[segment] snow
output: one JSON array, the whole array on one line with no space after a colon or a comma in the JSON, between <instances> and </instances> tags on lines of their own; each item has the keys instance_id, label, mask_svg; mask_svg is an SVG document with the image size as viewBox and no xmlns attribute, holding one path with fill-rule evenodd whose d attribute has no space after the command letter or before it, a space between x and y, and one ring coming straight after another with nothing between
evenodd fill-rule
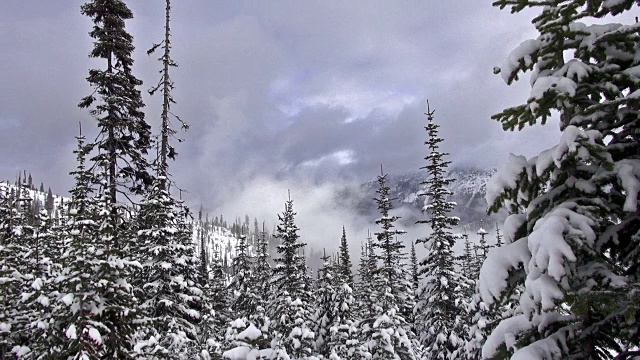
<instances>
[{"instance_id":1,"label":"snow","mask_svg":"<svg viewBox=\"0 0 640 360\"><path fill-rule=\"evenodd\" d=\"M240 346L226 351L222 354L223 358L233 360L248 360L249 358L249 354L254 350L247 346Z\"/></svg>"},{"instance_id":2,"label":"snow","mask_svg":"<svg viewBox=\"0 0 640 360\"><path fill-rule=\"evenodd\" d=\"M532 57L543 45L543 42L537 39L528 39L523 42L514 49L500 67L500 72L504 82L508 84L512 73L520 66L520 62L522 62L528 67L533 66Z\"/></svg>"},{"instance_id":3,"label":"snow","mask_svg":"<svg viewBox=\"0 0 640 360\"><path fill-rule=\"evenodd\" d=\"M595 242L596 235L591 227L594 223L594 221L565 207L561 207L554 210L537 221L529 238L529 248L532 254L533 258L530 266L535 266L546 272L559 282L565 275L563 257L572 262L576 261L576 257L571 248L565 239L566 234L573 236L579 236L589 243ZM565 206L574 205L570 203Z\"/></svg>"},{"instance_id":4,"label":"snow","mask_svg":"<svg viewBox=\"0 0 640 360\"><path fill-rule=\"evenodd\" d=\"M12 351L16 356L18 358L22 357L26 355L31 352L30 348L25 346L17 346L13 348Z\"/></svg>"},{"instance_id":5,"label":"snow","mask_svg":"<svg viewBox=\"0 0 640 360\"><path fill-rule=\"evenodd\" d=\"M71 324L65 333L66 337L70 339L77 339L76 327L75 324Z\"/></svg>"},{"instance_id":6,"label":"snow","mask_svg":"<svg viewBox=\"0 0 640 360\"><path fill-rule=\"evenodd\" d=\"M65 305L69 306L72 304L74 297L74 295L70 293L60 299Z\"/></svg>"},{"instance_id":7,"label":"snow","mask_svg":"<svg viewBox=\"0 0 640 360\"><path fill-rule=\"evenodd\" d=\"M503 225L503 235L505 244L509 244L514 242L517 230L526 222L526 214L513 214L508 216Z\"/></svg>"},{"instance_id":8,"label":"snow","mask_svg":"<svg viewBox=\"0 0 640 360\"><path fill-rule=\"evenodd\" d=\"M258 329L251 323L246 329L237 335L237 339L239 340L243 340L247 339L250 340L254 340L259 338L262 336L262 332Z\"/></svg>"},{"instance_id":9,"label":"snow","mask_svg":"<svg viewBox=\"0 0 640 360\"><path fill-rule=\"evenodd\" d=\"M602 138L602 133L596 130L592 130L584 131L572 125L568 125L563 132L559 144L543 152L535 158L536 170L537 175L540 176L553 162L556 167L561 168L561 163L567 154L577 152L578 157L587 161L590 156L587 151L578 141L585 140L592 145L596 145L596 141Z\"/></svg>"},{"instance_id":10,"label":"snow","mask_svg":"<svg viewBox=\"0 0 640 360\"><path fill-rule=\"evenodd\" d=\"M570 78L574 78L578 81L580 81L588 76L592 72L592 68L588 65L579 60L575 59L572 59L567 62L559 72L564 73L566 77Z\"/></svg>"},{"instance_id":11,"label":"snow","mask_svg":"<svg viewBox=\"0 0 640 360\"><path fill-rule=\"evenodd\" d=\"M610 8L622 5L623 4L627 1L623 0L605 0L602 5L603 8Z\"/></svg>"},{"instance_id":12,"label":"snow","mask_svg":"<svg viewBox=\"0 0 640 360\"><path fill-rule=\"evenodd\" d=\"M88 331L88 335L95 343L100 344L102 344L102 338L100 333L97 329L93 328L92 328Z\"/></svg>"},{"instance_id":13,"label":"snow","mask_svg":"<svg viewBox=\"0 0 640 360\"><path fill-rule=\"evenodd\" d=\"M32 284L31 287L36 290L40 290L42 287L42 279L38 278L36 278Z\"/></svg>"},{"instance_id":14,"label":"snow","mask_svg":"<svg viewBox=\"0 0 640 360\"><path fill-rule=\"evenodd\" d=\"M492 248L489 252L484 262L480 271L478 287L483 300L488 305L493 304L495 299L499 299L502 292L507 286L507 280L510 270L519 268L524 264L528 264L531 257L528 247L527 238L522 238L512 243L503 245L502 247Z\"/></svg>"},{"instance_id":15,"label":"snow","mask_svg":"<svg viewBox=\"0 0 640 360\"><path fill-rule=\"evenodd\" d=\"M506 344L509 350L514 344L515 335L532 328L533 326L525 315L519 315L501 321L487 338L482 348L482 359L488 359L493 358L502 344Z\"/></svg>"},{"instance_id":16,"label":"snow","mask_svg":"<svg viewBox=\"0 0 640 360\"><path fill-rule=\"evenodd\" d=\"M39 303L45 307L48 307L50 304L49 298L47 296L41 295L40 295L37 300Z\"/></svg>"},{"instance_id":17,"label":"snow","mask_svg":"<svg viewBox=\"0 0 640 360\"><path fill-rule=\"evenodd\" d=\"M11 324L5 323L0 323L0 333L6 332L10 332L11 330Z\"/></svg>"},{"instance_id":18,"label":"snow","mask_svg":"<svg viewBox=\"0 0 640 360\"><path fill-rule=\"evenodd\" d=\"M624 211L629 212L636 212L637 210L638 194L640 190L640 181L637 179L640 178L640 161L629 159L628 159L617 162L615 167L618 179L620 183L626 192L626 196L623 208Z\"/></svg>"},{"instance_id":19,"label":"snow","mask_svg":"<svg viewBox=\"0 0 640 360\"><path fill-rule=\"evenodd\" d=\"M543 98L544 94L552 89L559 93L565 93L571 97L575 95L577 87L577 84L572 80L566 77L562 76L539 76L533 85L529 97L530 99L539 100Z\"/></svg>"},{"instance_id":20,"label":"snow","mask_svg":"<svg viewBox=\"0 0 640 360\"><path fill-rule=\"evenodd\" d=\"M493 204L502 192L506 189L514 189L516 186L516 182L523 170L528 168L528 165L526 157L512 154L510 154L506 165L498 169L498 171L487 181L486 190L486 200L489 205Z\"/></svg>"}]
</instances>

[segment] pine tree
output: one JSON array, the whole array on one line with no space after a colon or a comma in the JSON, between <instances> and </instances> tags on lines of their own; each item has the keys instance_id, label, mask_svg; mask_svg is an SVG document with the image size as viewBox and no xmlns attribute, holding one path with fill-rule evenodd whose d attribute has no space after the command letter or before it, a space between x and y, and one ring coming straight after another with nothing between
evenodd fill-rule
<instances>
[{"instance_id":1,"label":"pine tree","mask_svg":"<svg viewBox=\"0 0 640 360\"><path fill-rule=\"evenodd\" d=\"M140 309L146 317L147 327L136 349L149 355L183 358L193 356L197 330L196 326L200 321L200 313L190 305L199 302L202 291L193 279L188 279L197 267L193 246L189 232L180 223L182 216L180 207L165 189L165 182L160 176L154 183L153 187L144 199L137 216L137 239L141 252L142 267L139 273L142 278L137 281L141 291L137 295L141 304ZM180 234L186 232L186 237ZM149 342L151 335L154 339Z\"/></svg>"},{"instance_id":2,"label":"pine tree","mask_svg":"<svg viewBox=\"0 0 640 360\"><path fill-rule=\"evenodd\" d=\"M35 319L34 315L22 301L22 294L29 291L34 279L32 273L35 266L34 255L29 246L34 240L35 229L30 225L31 214L30 209L31 197L26 185L22 183L22 176L18 177L15 193L3 196L2 203L2 245L0 253L2 260L0 270L0 289L2 293L2 303L3 307L0 313L0 349L3 356L16 356L30 353L31 338L28 329L31 322ZM11 353L15 355L7 355Z\"/></svg>"},{"instance_id":3,"label":"pine tree","mask_svg":"<svg viewBox=\"0 0 640 360\"><path fill-rule=\"evenodd\" d=\"M323 260L323 264L319 271L316 289L314 296L314 305L315 313L314 317L315 321L313 328L315 335L315 348L320 356L328 357L330 353L329 341L331 336L331 328L334 323L334 299L336 295L336 286L340 286L341 281L337 265L330 261L330 257L325 252L321 259Z\"/></svg>"},{"instance_id":4,"label":"pine tree","mask_svg":"<svg viewBox=\"0 0 640 360\"><path fill-rule=\"evenodd\" d=\"M125 30L125 21L132 18L133 14L122 0L91 0L81 6L81 12L92 19L94 26L89 34L95 41L90 57L105 59L107 69L90 69L87 81L95 89L92 94L83 98L78 105L83 108L92 107L97 101L97 96L101 99L89 113L97 119L100 135L93 146L99 150L92 160L106 167L108 171L104 172L107 199L110 205L111 227L116 232L121 221L117 206L117 194L124 186L129 191L140 193L151 184L151 178L148 172L148 166L145 156L150 145L150 127L144 119L143 104L140 91L135 88L143 83L132 74L133 60L131 56L134 49L132 36ZM116 235L112 240L118 246L119 239Z\"/></svg>"},{"instance_id":5,"label":"pine tree","mask_svg":"<svg viewBox=\"0 0 640 360\"><path fill-rule=\"evenodd\" d=\"M321 355L325 354L327 358L334 360L347 359L367 359L371 357L366 345L361 339L361 333L357 319L360 308L354 296L350 283L353 279L351 272L351 263L348 253L346 238L344 227L338 259L340 263L329 264L321 274L325 275L318 280L318 303L317 308L328 307L325 311L327 315L322 317L328 324L318 336L324 340L324 352L320 351ZM331 298L325 301L320 300L322 294L332 293ZM363 255L360 261L366 261L366 255L363 248ZM331 271L334 273L334 279L330 280ZM362 278L369 278L365 274ZM324 287L330 289L323 291ZM364 270L367 266L361 266ZM366 285L370 287L370 283Z\"/></svg>"},{"instance_id":6,"label":"pine tree","mask_svg":"<svg viewBox=\"0 0 640 360\"><path fill-rule=\"evenodd\" d=\"M272 348L277 352L281 352L294 359L304 358L310 356L313 350L313 343L314 335L310 328L311 313L308 307L311 299L308 286L307 268L303 257L300 253L306 244L299 241L298 228L293 220L296 214L293 210L293 200L288 200L285 204L285 209L282 214L278 216L280 222L277 227L276 237L280 239L281 243L277 249L279 257L274 259L276 265L273 270L272 287L274 292L268 307L267 315L273 322L271 330L272 334Z\"/></svg>"},{"instance_id":7,"label":"pine tree","mask_svg":"<svg viewBox=\"0 0 640 360\"><path fill-rule=\"evenodd\" d=\"M256 308L261 307L265 312L271 293L271 285L272 281L271 279L273 271L270 264L269 246L266 232L263 225L263 229L260 233L256 251L256 261L253 270L252 287L256 293L258 302L257 301Z\"/></svg>"},{"instance_id":8,"label":"pine tree","mask_svg":"<svg viewBox=\"0 0 640 360\"><path fill-rule=\"evenodd\" d=\"M352 264L350 256L349 251L345 227L343 226L339 249L339 259L337 266L338 274L341 278L341 281L347 283L352 289L354 286L354 281L352 271Z\"/></svg>"},{"instance_id":9,"label":"pine tree","mask_svg":"<svg viewBox=\"0 0 640 360\"><path fill-rule=\"evenodd\" d=\"M21 311L27 315L28 322L25 329L30 339L28 346L30 350L29 357L39 359L50 355L50 349L56 345L55 338L51 336L53 332L52 325L54 321L52 314L52 303L60 296L55 282L59 277L61 268L58 262L62 244L59 238L61 234L55 233L51 218L45 209L40 209L38 224L34 229L32 239L25 246L29 250L28 263L28 273L24 274L24 284L28 286L23 289L18 305Z\"/></svg>"},{"instance_id":10,"label":"pine tree","mask_svg":"<svg viewBox=\"0 0 640 360\"><path fill-rule=\"evenodd\" d=\"M269 355L271 354L267 334L258 327L255 326L252 322L248 322L242 319L237 319L231 322L226 334L226 341L229 345L227 350L222 353L222 359L253 359L257 360L264 359L270 359Z\"/></svg>"},{"instance_id":11,"label":"pine tree","mask_svg":"<svg viewBox=\"0 0 640 360\"><path fill-rule=\"evenodd\" d=\"M205 340L209 353L215 354L220 353L220 349L224 341L228 323L232 320L229 307L230 301L230 296L227 285L227 277L224 271L219 247L217 244L213 251L212 257L209 262L210 266L209 285L206 289L204 296L207 298L211 312L208 314L207 323L203 324L206 328L207 337Z\"/></svg>"},{"instance_id":12,"label":"pine tree","mask_svg":"<svg viewBox=\"0 0 640 360\"><path fill-rule=\"evenodd\" d=\"M394 223L400 218L389 214L393 207L386 175L381 172L377 179L379 187L377 191L378 197L374 198L381 216L375 223L381 226L381 232L375 233L377 240L374 246L381 251L374 256L379 265L373 272L373 283L376 288L373 323L368 324L369 349L374 359L416 359L416 355L413 345L413 335L407 322L403 315L412 310L411 297L411 286L408 272L401 263L406 255L401 251L405 247L396 237L406 232L396 229Z\"/></svg>"},{"instance_id":13,"label":"pine tree","mask_svg":"<svg viewBox=\"0 0 640 360\"><path fill-rule=\"evenodd\" d=\"M64 334L72 339L76 336L87 336L93 341L100 345L100 355L105 358L125 358L130 355L142 315L137 311L137 302L133 294L133 288L129 281L134 270L138 264L129 260L125 250L115 246L114 238L118 232L112 225L113 218L111 198L108 192L108 182L102 180L102 188L98 193L96 209L97 213L96 222L98 227L95 246L92 250L96 256L93 265L95 273L91 280L95 289L94 294L85 294L91 299L78 299L77 301L88 301L82 306L89 307L91 327L86 329L87 334L77 335L77 328L70 326ZM76 301L75 295L74 296L69 300ZM79 306L72 303L72 308ZM104 179L106 174L99 176Z\"/></svg>"},{"instance_id":14,"label":"pine tree","mask_svg":"<svg viewBox=\"0 0 640 360\"><path fill-rule=\"evenodd\" d=\"M415 242L411 242L410 259L410 264L409 262L410 269L409 271L411 283L411 293L410 291L412 307L410 312L407 316L406 320L412 327L412 332L417 335L417 330L415 325L415 315L413 311L415 307L416 297L418 290L420 286L420 280L418 262L417 256L415 248Z\"/></svg>"},{"instance_id":15,"label":"pine tree","mask_svg":"<svg viewBox=\"0 0 640 360\"><path fill-rule=\"evenodd\" d=\"M375 288L372 286L373 282L373 275L377 268L377 258L376 258L373 239L369 233L366 243L363 248L360 260L359 273L359 278L357 291L357 295L359 318L363 320L365 324L372 323L375 315L374 310L374 305L376 301L375 296Z\"/></svg>"},{"instance_id":16,"label":"pine tree","mask_svg":"<svg viewBox=\"0 0 640 360\"><path fill-rule=\"evenodd\" d=\"M225 347L226 351L222 354L223 358L235 359L239 358L249 358L253 356L257 359L268 358L271 352L271 340L269 332L270 322L266 315L265 310L270 293L271 268L269 264L268 244L266 238L266 232L262 231L256 243L256 260L248 277L245 292L241 295L251 299L251 307L244 316L232 321L227 329L225 341Z\"/></svg>"},{"instance_id":17,"label":"pine tree","mask_svg":"<svg viewBox=\"0 0 640 360\"><path fill-rule=\"evenodd\" d=\"M52 215L54 208L54 199L53 194L51 190L51 188L49 188L47 192L45 204L45 208L49 214L50 215Z\"/></svg>"},{"instance_id":18,"label":"pine tree","mask_svg":"<svg viewBox=\"0 0 640 360\"><path fill-rule=\"evenodd\" d=\"M14 210L10 200L9 185L4 183L0 183L0 358L8 358L13 345L13 341L11 337L11 330L13 318L14 290L13 270L17 259L12 240L13 233L11 220Z\"/></svg>"},{"instance_id":19,"label":"pine tree","mask_svg":"<svg viewBox=\"0 0 640 360\"><path fill-rule=\"evenodd\" d=\"M428 133L428 139L425 143L430 151L425 158L427 165L421 168L427 170L428 178L421 183L426 186L425 192L419 195L428 197L430 203L423 208L428 214L428 220L418 220L417 224L429 224L433 232L426 238L417 240L418 243L424 243L429 252L427 257L421 260L419 273L424 279L423 286L419 289L415 310L417 326L427 359L453 359L457 357L463 343L462 322L463 305L460 298L461 288L466 285L464 279L454 268L455 257L453 251L456 238L450 229L459 223L459 219L448 215L456 204L446 200L451 193L446 187L454 180L446 178L447 167L450 162L443 159L447 154L439 151L439 144L444 140L437 135L439 126L434 122L433 111L427 110L428 123L425 128Z\"/></svg>"},{"instance_id":20,"label":"pine tree","mask_svg":"<svg viewBox=\"0 0 640 360\"><path fill-rule=\"evenodd\" d=\"M254 313L257 305L257 300L254 292L250 288L251 284L252 272L246 235L240 235L236 249L236 255L232 262L233 276L229 287L232 298L231 309L231 313L237 318L247 318Z\"/></svg>"},{"instance_id":21,"label":"pine tree","mask_svg":"<svg viewBox=\"0 0 640 360\"><path fill-rule=\"evenodd\" d=\"M603 19L625 13L638 4L634 1L588 1L566 0L545 3L533 23L540 35L524 42L513 51L505 64L496 70L509 85L527 70L535 70L531 77L532 91L525 104L509 108L493 116L508 130L546 122L554 112L560 115L560 143L529 160L521 156L511 156L508 168L498 171L489 184L487 198L493 211L505 206L512 214L507 220L518 226L513 239L491 252L481 271L479 291L485 303L492 308L512 303L517 309L496 326L484 345L483 356L509 356L513 358L544 359L577 358L594 359L611 358L615 352L618 358L637 357L639 319L636 315L638 307L639 221L637 217L637 190L639 164L638 117L640 102L636 96L640 80L636 71L640 61L640 36L635 25L603 23ZM502 1L493 3L501 8L509 6L514 13L540 5L537 1ZM504 342L504 332L510 332L514 341ZM517 291L522 291L516 301L512 300Z\"/></svg>"},{"instance_id":22,"label":"pine tree","mask_svg":"<svg viewBox=\"0 0 640 360\"><path fill-rule=\"evenodd\" d=\"M500 247L504 244L503 241L503 236L500 232L500 229L497 222L496 223L496 247Z\"/></svg>"},{"instance_id":23,"label":"pine tree","mask_svg":"<svg viewBox=\"0 0 640 360\"><path fill-rule=\"evenodd\" d=\"M84 143L84 136L77 136L78 147L74 152L77 156L77 169L71 173L75 181L74 187L70 190L71 198L70 208L66 231L68 246L61 258L61 263L65 265L61 270L59 285L60 293L52 312L55 326L53 336L57 345L52 350L53 354L61 358L97 358L100 354L101 344L92 339L93 335L100 332L93 320L98 307L95 301L98 294L98 288L96 279L97 269L104 251L97 242L96 204L92 194L92 187L93 177L90 171L86 169L85 160L88 149Z\"/></svg>"},{"instance_id":24,"label":"pine tree","mask_svg":"<svg viewBox=\"0 0 640 360\"><path fill-rule=\"evenodd\" d=\"M489 245L486 239L486 235L489 233L483 228L481 226L477 233L480 237L478 244L474 245L474 254L472 264L472 274L474 274L473 280L477 280L480 272L481 267L487 256L489 250L492 246Z\"/></svg>"}]
</instances>

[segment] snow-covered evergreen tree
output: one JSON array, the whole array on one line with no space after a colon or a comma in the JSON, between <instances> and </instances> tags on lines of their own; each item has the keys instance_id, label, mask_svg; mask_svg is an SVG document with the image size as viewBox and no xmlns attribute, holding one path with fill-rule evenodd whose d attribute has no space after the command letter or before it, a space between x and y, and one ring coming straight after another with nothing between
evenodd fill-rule
<instances>
[{"instance_id":1,"label":"snow-covered evergreen tree","mask_svg":"<svg viewBox=\"0 0 640 360\"><path fill-rule=\"evenodd\" d=\"M271 291L271 278L273 272L270 263L269 245L263 223L263 229L260 233L256 248L256 258L252 273L252 285L251 287L255 293L257 298L256 308L262 307L263 311L267 308Z\"/></svg>"},{"instance_id":2,"label":"snow-covered evergreen tree","mask_svg":"<svg viewBox=\"0 0 640 360\"><path fill-rule=\"evenodd\" d=\"M96 201L92 193L93 176L84 164L88 149L84 143L84 136L77 136L78 147L74 152L77 157L77 169L71 173L75 182L74 187L70 190L71 198L66 232L68 246L59 261L64 265L57 281L60 294L54 303L52 314L55 320L54 324L54 340L57 344L52 350L53 355L62 358L95 358L101 355L100 348L102 344L92 339L93 335L99 334L101 329L91 318L97 313L98 287L96 279L99 263L104 251L97 242L98 226L96 222Z\"/></svg>"},{"instance_id":3,"label":"snow-covered evergreen tree","mask_svg":"<svg viewBox=\"0 0 640 360\"><path fill-rule=\"evenodd\" d=\"M187 232L180 224L181 212L177 203L165 189L165 179L159 177L154 183L152 189L145 197L137 215L137 239L142 268L138 273L141 278L136 280L141 291L137 294L142 313L146 318L147 325L135 350L150 356L190 358L194 353L197 328L196 324L200 322L200 313L190 305L200 302L202 292L196 282L187 278L197 269L193 245L190 236L180 236L181 232Z\"/></svg>"},{"instance_id":4,"label":"snow-covered evergreen tree","mask_svg":"<svg viewBox=\"0 0 640 360\"><path fill-rule=\"evenodd\" d=\"M279 256L273 260L276 264L273 270L272 286L273 294L268 306L267 316L273 321L271 327L272 347L278 356L288 356L292 359L302 359L311 356L314 346L314 334L311 330L311 312L309 308L311 297L308 287L307 272L304 257L300 253L306 244L299 241L298 229L294 221L293 200L288 200L285 204L285 210L278 217L280 222L277 227L276 238L280 239L281 243L277 249Z\"/></svg>"},{"instance_id":5,"label":"snow-covered evergreen tree","mask_svg":"<svg viewBox=\"0 0 640 360\"><path fill-rule=\"evenodd\" d=\"M256 295L251 288L251 284L252 272L249 253L249 249L246 235L240 235L236 248L236 255L232 261L233 276L229 288L232 299L231 304L231 312L235 318L247 318L254 313L257 303Z\"/></svg>"},{"instance_id":6,"label":"snow-covered evergreen tree","mask_svg":"<svg viewBox=\"0 0 640 360\"><path fill-rule=\"evenodd\" d=\"M345 227L343 226L339 249L339 253L338 262L336 265L338 276L340 276L342 281L346 283L352 288L354 287L354 282L352 270L352 263L349 251Z\"/></svg>"},{"instance_id":7,"label":"snow-covered evergreen tree","mask_svg":"<svg viewBox=\"0 0 640 360\"><path fill-rule=\"evenodd\" d=\"M602 358L630 358L637 356L639 319L636 315L638 307L638 244L640 221L637 215L640 162L638 135L640 102L637 97L640 75L637 70L640 63L640 37L637 24L605 23L637 6L635 1L589 1L569 0L540 3L536 1L501 1L493 4L517 12L530 7L540 9L533 23L540 35L536 38L525 41L512 51L507 61L497 70L509 85L526 71L531 70L531 92L525 104L509 108L494 116L506 131L545 122L556 113L560 115L560 142L532 159L512 155L507 166L494 175L488 185L487 199L493 211L505 206L511 214L505 227L505 245L491 251L481 270L479 292L487 306L499 308L520 292L514 304L517 308L498 324L487 339L482 350L483 357L506 356L531 359Z\"/></svg>"},{"instance_id":8,"label":"snow-covered evergreen tree","mask_svg":"<svg viewBox=\"0 0 640 360\"><path fill-rule=\"evenodd\" d=\"M429 108L427 112L428 122L426 128L429 137L426 142L429 152L425 159L428 164L421 168L427 171L427 179L421 183L425 186L425 192L419 195L427 197L429 204L423 209L429 217L416 223L430 225L432 232L427 238L418 239L417 243L423 243L428 251L428 255L420 261L419 273L424 282L418 292L415 310L416 318L416 327L423 345L426 359L456 359L463 344L462 322L461 318L464 308L461 297L461 289L468 284L455 268L455 257L453 248L457 237L451 232L451 227L458 224L459 219L449 215L456 203L446 201L451 192L446 188L453 180L446 177L449 161L443 160L447 154L439 151L439 144L444 140L438 136L438 126L434 121L433 112Z\"/></svg>"},{"instance_id":9,"label":"snow-covered evergreen tree","mask_svg":"<svg viewBox=\"0 0 640 360\"><path fill-rule=\"evenodd\" d=\"M11 330L13 321L14 311L12 304L15 304L16 296L14 288L14 279L13 275L17 259L12 240L11 242L13 232L11 220L14 210L10 200L10 196L8 184L0 183L0 358L8 357L13 346L12 334Z\"/></svg>"},{"instance_id":10,"label":"snow-covered evergreen tree","mask_svg":"<svg viewBox=\"0 0 640 360\"><path fill-rule=\"evenodd\" d=\"M2 298L3 304L2 315L0 319L0 344L2 344L2 351L8 356L22 356L31 352L30 324L37 318L28 305L23 302L23 295L31 293L34 278L32 273L37 265L34 253L30 247L34 240L35 230L31 223L31 213L30 208L32 199L26 185L22 183L22 178L18 179L15 196L8 196L3 206L8 206L3 212L6 217L3 219L2 258L0 277L0 289L3 293Z\"/></svg>"},{"instance_id":11,"label":"snow-covered evergreen tree","mask_svg":"<svg viewBox=\"0 0 640 360\"><path fill-rule=\"evenodd\" d=\"M242 319L237 319L231 322L227 332L225 341L229 344L229 348L221 354L223 359L235 360L254 359L252 360L271 359L272 350L270 348L267 334L258 327L255 326L253 322L248 322Z\"/></svg>"},{"instance_id":12,"label":"snow-covered evergreen tree","mask_svg":"<svg viewBox=\"0 0 640 360\"><path fill-rule=\"evenodd\" d=\"M212 257L209 262L209 285L204 287L204 293L207 311L204 311L203 322L201 326L205 338L203 339L209 353L214 354L219 353L224 342L227 326L232 319L229 306L230 302L230 294L228 293L227 276L224 271L219 248L217 244L213 251Z\"/></svg>"},{"instance_id":13,"label":"snow-covered evergreen tree","mask_svg":"<svg viewBox=\"0 0 640 360\"><path fill-rule=\"evenodd\" d=\"M342 279L338 273L339 269L337 265L330 260L330 256L325 253L322 258L323 264L319 271L319 276L316 285L313 301L315 312L314 316L315 322L312 328L315 335L315 348L318 354L326 358L330 355L329 341L331 333L330 329L334 322L334 299L336 295L336 287L339 287Z\"/></svg>"},{"instance_id":14,"label":"snow-covered evergreen tree","mask_svg":"<svg viewBox=\"0 0 640 360\"><path fill-rule=\"evenodd\" d=\"M374 256L379 265L373 271L373 284L375 288L375 301L372 321L365 325L365 333L369 340L368 346L373 359L416 359L416 354L414 350L413 334L410 326L403 316L407 311L411 311L413 307L412 303L410 275L401 262L407 256L403 252L404 246L397 236L406 233L396 228L394 224L400 217L389 214L393 207L386 175L382 173L377 179L379 187L377 191L378 197L374 199L377 204L381 216L375 223L381 226L381 231L375 233L377 241L373 244L380 251Z\"/></svg>"}]
</instances>

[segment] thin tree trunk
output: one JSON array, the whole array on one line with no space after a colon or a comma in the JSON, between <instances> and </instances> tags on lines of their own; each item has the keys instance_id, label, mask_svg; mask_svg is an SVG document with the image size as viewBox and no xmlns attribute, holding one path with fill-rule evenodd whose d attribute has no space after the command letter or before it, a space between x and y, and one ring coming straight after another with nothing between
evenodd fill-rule
<instances>
[{"instance_id":1,"label":"thin tree trunk","mask_svg":"<svg viewBox=\"0 0 640 360\"><path fill-rule=\"evenodd\" d=\"M166 187L167 165L168 139L169 128L168 117L168 113L170 105L170 95L169 97L170 85L169 71L170 61L170 0L166 0L165 32L163 63L163 101L162 116L161 143L161 151L160 155L161 159L160 170L160 176L164 177L162 181Z\"/></svg>"}]
</instances>

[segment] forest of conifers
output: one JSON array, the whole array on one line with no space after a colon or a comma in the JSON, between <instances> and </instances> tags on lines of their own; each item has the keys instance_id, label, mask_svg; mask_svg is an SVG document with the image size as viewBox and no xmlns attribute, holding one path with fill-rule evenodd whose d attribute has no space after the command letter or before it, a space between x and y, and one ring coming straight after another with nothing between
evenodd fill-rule
<instances>
[{"instance_id":1,"label":"forest of conifers","mask_svg":"<svg viewBox=\"0 0 640 360\"><path fill-rule=\"evenodd\" d=\"M640 359L640 217L637 212L640 182L640 24L614 22L638 11L640 2L629 0L498 0L492 5L519 13L527 8L539 11L532 23L539 36L521 43L495 71L509 86L530 71L531 93L522 103L493 116L508 131L521 130L559 117L559 143L531 158L512 154L487 184L488 212L509 212L494 245L488 243L483 232L479 244L464 243L464 253L455 254L454 244L465 239L453 232L460 220L450 215L456 204L450 201L447 154L439 150L443 140L431 106L425 105L423 160L425 209L418 225L430 229L427 237L409 240L398 226L386 174L380 173L375 201L380 213L359 259L352 261L344 228L338 254L325 254L318 274L311 274L295 218L294 200L286 200L273 236L279 243L272 257L264 230L250 243L241 234L227 275L219 254L211 254L204 241L207 228L175 194L179 192L171 176L169 160L176 160L175 134L189 126L171 111L174 85L170 74L178 65L172 58L171 3L165 0L166 17L163 40L148 51L159 53L160 80L149 92L162 97L161 125L156 134L147 122L140 89L142 83L133 72L133 39L124 24L135 19L124 0L88 0L79 11L92 20L90 57L101 67L90 69L86 79L93 91L79 101L99 136L92 140L78 134L70 198L54 211L50 189L45 206L34 210L34 186L22 176L14 186L0 185L0 359L381 359ZM425 256L417 257L414 246L425 248Z\"/></svg>"}]
</instances>

